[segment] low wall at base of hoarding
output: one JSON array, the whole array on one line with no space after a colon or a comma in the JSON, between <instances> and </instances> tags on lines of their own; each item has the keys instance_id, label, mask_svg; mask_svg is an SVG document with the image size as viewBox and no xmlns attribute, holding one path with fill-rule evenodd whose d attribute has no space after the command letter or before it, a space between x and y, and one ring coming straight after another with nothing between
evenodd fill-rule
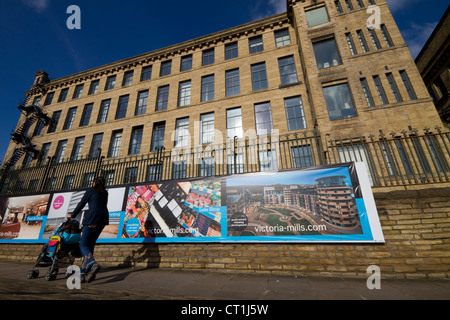
<instances>
[{"instance_id":1,"label":"low wall at base of hoarding","mask_svg":"<svg viewBox=\"0 0 450 320\"><path fill-rule=\"evenodd\" d=\"M124 267L136 267L207 270L216 272L263 273L309 276L368 277L367 268L373 264L380 268L382 277L391 278L448 278L450 274L450 190L448 183L429 186L419 186L406 190L373 189L376 204L385 240L385 244L360 244L256 243L207 243L131 244L97 244L95 257L103 266ZM41 244L9 244L0 244L0 260L18 261L34 263L42 247Z\"/></svg>"}]
</instances>

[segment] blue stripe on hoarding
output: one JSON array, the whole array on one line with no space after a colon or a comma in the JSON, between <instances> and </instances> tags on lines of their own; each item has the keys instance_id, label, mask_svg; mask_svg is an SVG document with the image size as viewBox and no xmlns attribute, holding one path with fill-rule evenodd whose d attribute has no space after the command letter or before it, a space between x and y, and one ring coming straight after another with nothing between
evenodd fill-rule
<instances>
[{"instance_id":1,"label":"blue stripe on hoarding","mask_svg":"<svg viewBox=\"0 0 450 320\"><path fill-rule=\"evenodd\" d=\"M122 238L126 211L110 211L110 218L119 219L118 233L115 238L100 238L98 243L185 243L189 242L216 243L261 243L280 242L303 243L313 243L366 242L375 242L373 235L378 229L372 230L369 219L369 214L363 198L355 198L361 227L361 234L327 234L305 235L281 235L233 236L228 236L228 219L226 206L206 207L195 207L185 203L189 207L220 224L220 236L172 237L136 238ZM353 177L346 166L331 166L314 169L310 168L306 170L297 170L267 175L263 173L257 175L253 174L217 178L193 179L193 183L200 180L213 180L219 183L226 183L227 187L251 184L270 185L276 182L288 185L314 183L315 179L333 175L345 173L347 183L351 184L350 176ZM39 233L39 239L0 239L0 243L47 243L49 239L43 239L45 227L47 222L47 216L38 216L36 220L42 219L42 226ZM217 190L208 194L222 195L221 204L226 205L226 194L225 190ZM207 189L192 186L193 189L207 191ZM124 197L129 196L126 188L124 188ZM189 228L184 223L183 228ZM166 183L173 183L172 180ZM371 215L377 212L370 212Z\"/></svg>"}]
</instances>

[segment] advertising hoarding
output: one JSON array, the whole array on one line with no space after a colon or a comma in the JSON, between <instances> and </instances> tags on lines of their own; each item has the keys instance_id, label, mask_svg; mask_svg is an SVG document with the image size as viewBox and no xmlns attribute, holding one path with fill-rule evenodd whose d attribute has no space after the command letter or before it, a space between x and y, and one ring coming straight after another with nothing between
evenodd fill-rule
<instances>
[{"instance_id":1,"label":"advertising hoarding","mask_svg":"<svg viewBox=\"0 0 450 320\"><path fill-rule=\"evenodd\" d=\"M99 239L98 243L132 243L241 242L319 242L331 243L352 242L384 242L383 236L366 168L362 162L337 165L307 168L303 170L295 170L181 180L176 180L128 185L108 189L109 195L108 207L110 214L110 225L106 226ZM82 198L85 190L15 197L0 197L2 220L0 231L0 242L47 242L55 226L71 212ZM32 211L38 214L27 214Z\"/></svg>"}]
</instances>

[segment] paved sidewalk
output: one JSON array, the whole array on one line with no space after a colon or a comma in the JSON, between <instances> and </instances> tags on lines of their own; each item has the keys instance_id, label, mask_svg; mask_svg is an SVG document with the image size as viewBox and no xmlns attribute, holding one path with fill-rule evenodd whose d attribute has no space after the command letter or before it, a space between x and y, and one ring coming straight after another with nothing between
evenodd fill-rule
<instances>
[{"instance_id":1,"label":"paved sidewalk","mask_svg":"<svg viewBox=\"0 0 450 320\"><path fill-rule=\"evenodd\" d=\"M0 262L0 300L7 300L172 300L273 300L436 300L450 300L450 280L403 280L381 279L381 289L368 290L365 279L354 279L241 274L228 274L203 271L187 271L158 269L120 268L103 268L94 282L81 284L81 289L68 290L63 273L58 275L57 280L47 282L44 278L47 268L41 268L39 277L31 280L26 278L27 271L32 268L32 264Z\"/></svg>"}]
</instances>

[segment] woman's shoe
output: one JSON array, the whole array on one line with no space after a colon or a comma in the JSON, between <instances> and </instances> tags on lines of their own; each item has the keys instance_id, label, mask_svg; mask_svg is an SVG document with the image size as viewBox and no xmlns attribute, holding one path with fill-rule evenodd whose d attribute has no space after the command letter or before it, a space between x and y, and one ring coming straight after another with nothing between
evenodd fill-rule
<instances>
[{"instance_id":1,"label":"woman's shoe","mask_svg":"<svg viewBox=\"0 0 450 320\"><path fill-rule=\"evenodd\" d=\"M96 275L98 271L100 271L101 268L96 262L90 269L88 272L86 279L88 283L94 280L95 280Z\"/></svg>"}]
</instances>

